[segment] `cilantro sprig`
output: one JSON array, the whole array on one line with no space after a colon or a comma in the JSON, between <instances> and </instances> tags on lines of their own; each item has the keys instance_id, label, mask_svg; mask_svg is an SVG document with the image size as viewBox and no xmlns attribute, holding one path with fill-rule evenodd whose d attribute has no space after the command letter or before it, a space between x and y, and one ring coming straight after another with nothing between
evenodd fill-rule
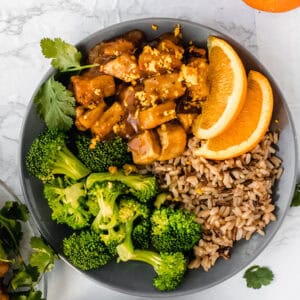
<instances>
[{"instance_id":1,"label":"cilantro sprig","mask_svg":"<svg viewBox=\"0 0 300 300\"><path fill-rule=\"evenodd\" d=\"M75 99L71 91L67 90L65 86L51 77L43 84L36 95L34 99L38 115L44 120L48 128L54 129L58 129L64 131L70 129L73 123L73 116L75 116Z\"/></svg>"},{"instance_id":2,"label":"cilantro sprig","mask_svg":"<svg viewBox=\"0 0 300 300\"><path fill-rule=\"evenodd\" d=\"M36 104L37 113L45 122L47 127L53 129L58 129L63 131L67 131L72 127L75 114L75 99L72 92L67 89L63 84L58 81L52 76L41 86L34 99L34 103ZM42 52L45 57L51 59L51 65L61 73L70 72L81 71L81 70L98 66L100 64L81 65L81 61L82 55L77 48L59 38L49 39L51 38L43 38L40 42Z\"/></svg>"},{"instance_id":3,"label":"cilantro sprig","mask_svg":"<svg viewBox=\"0 0 300 300\"><path fill-rule=\"evenodd\" d=\"M295 206L300 206L300 183L297 183L296 185L294 194L291 205L292 206L297 207Z\"/></svg>"},{"instance_id":4,"label":"cilantro sprig","mask_svg":"<svg viewBox=\"0 0 300 300\"><path fill-rule=\"evenodd\" d=\"M22 228L22 222L28 221L29 213L27 208L25 205L15 201L7 201L4 206L0 209L0 234L1 238L0 243L0 262L5 263L11 267L13 273L11 278L8 279L9 286L8 288L10 299L14 300L42 300L42 293L35 288L45 273L52 270L54 266L54 261L58 257L52 249L39 237L32 237L30 243L32 251L29 258L29 262L25 262L22 256L21 257L20 245L23 235ZM4 283L0 277L0 289Z\"/></svg>"},{"instance_id":5,"label":"cilantro sprig","mask_svg":"<svg viewBox=\"0 0 300 300\"><path fill-rule=\"evenodd\" d=\"M264 285L269 285L272 281L274 277L274 275L272 271L267 267L261 267L257 265L254 265L246 270L244 274L243 278L245 278L247 283L247 287L255 289L259 289L260 288Z\"/></svg>"},{"instance_id":6,"label":"cilantro sprig","mask_svg":"<svg viewBox=\"0 0 300 300\"><path fill-rule=\"evenodd\" d=\"M43 54L46 58L52 58L51 63L52 66L62 72L80 71L81 70L94 67L100 65L98 64L85 65L81 66L80 62L83 55L78 51L76 47L64 41L60 38L56 38L52 39L48 38L43 38L40 42L41 49Z\"/></svg>"}]
</instances>

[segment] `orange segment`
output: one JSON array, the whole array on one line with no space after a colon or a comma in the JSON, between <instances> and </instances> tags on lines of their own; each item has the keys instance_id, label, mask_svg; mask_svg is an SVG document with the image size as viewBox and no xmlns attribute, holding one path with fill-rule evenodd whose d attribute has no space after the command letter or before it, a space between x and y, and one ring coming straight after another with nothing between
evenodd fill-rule
<instances>
[{"instance_id":1,"label":"orange segment","mask_svg":"<svg viewBox=\"0 0 300 300\"><path fill-rule=\"evenodd\" d=\"M240 113L234 122L221 134L204 142L202 146L194 152L195 154L210 159L221 160L235 157L245 153L253 149L263 138L269 126L271 120L273 108L273 96L270 84L267 78L259 72L254 71L250 71L248 78L248 85L246 101Z\"/></svg>"},{"instance_id":2,"label":"orange segment","mask_svg":"<svg viewBox=\"0 0 300 300\"><path fill-rule=\"evenodd\" d=\"M221 133L234 121L241 109L245 100L247 85L247 80L245 70L242 62L235 50L225 41L216 37L210 36L208 39L208 50L209 62L208 81L210 86L210 90L208 98L204 103L202 107L202 112L196 119L193 125L193 134L199 138L206 139L215 137Z\"/></svg>"},{"instance_id":3,"label":"orange segment","mask_svg":"<svg viewBox=\"0 0 300 300\"><path fill-rule=\"evenodd\" d=\"M256 9L271 12L284 12L290 10L291 10L300 6L300 0L244 0L245 3L250 6Z\"/></svg>"}]
</instances>

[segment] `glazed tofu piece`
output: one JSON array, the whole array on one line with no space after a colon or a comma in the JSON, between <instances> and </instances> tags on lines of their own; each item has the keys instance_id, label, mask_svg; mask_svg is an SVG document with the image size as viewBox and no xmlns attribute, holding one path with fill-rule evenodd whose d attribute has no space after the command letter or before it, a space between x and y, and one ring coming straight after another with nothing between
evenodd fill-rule
<instances>
[{"instance_id":1,"label":"glazed tofu piece","mask_svg":"<svg viewBox=\"0 0 300 300\"><path fill-rule=\"evenodd\" d=\"M135 90L133 86L122 86L124 87L120 87L118 93L118 98L120 102L129 112L134 111L136 110L137 100L135 97Z\"/></svg>"},{"instance_id":2,"label":"glazed tofu piece","mask_svg":"<svg viewBox=\"0 0 300 300\"><path fill-rule=\"evenodd\" d=\"M192 124L194 120L197 116L199 114L191 113L177 113L177 117L182 126L187 133L191 131Z\"/></svg>"},{"instance_id":3,"label":"glazed tofu piece","mask_svg":"<svg viewBox=\"0 0 300 300\"><path fill-rule=\"evenodd\" d=\"M96 64L94 63L102 64L106 62L114 57L127 53L132 55L135 51L141 44L145 40L145 36L143 32L139 30L134 30L124 34L123 36L108 41L102 42L98 44L93 48L89 52L88 60L90 64Z\"/></svg>"},{"instance_id":4,"label":"glazed tofu piece","mask_svg":"<svg viewBox=\"0 0 300 300\"><path fill-rule=\"evenodd\" d=\"M161 104L157 105L139 112L138 117L138 124L141 129L151 129L176 118L176 112L175 110L176 106L175 102L171 101Z\"/></svg>"},{"instance_id":5,"label":"glazed tofu piece","mask_svg":"<svg viewBox=\"0 0 300 300\"><path fill-rule=\"evenodd\" d=\"M174 70L179 69L182 64L182 61L184 50L182 47L175 44L169 40L163 40L158 44L157 48L153 48L148 45L144 47L142 52L139 57L138 61L140 69L146 76L150 76L169 72L173 72Z\"/></svg>"},{"instance_id":6,"label":"glazed tofu piece","mask_svg":"<svg viewBox=\"0 0 300 300\"><path fill-rule=\"evenodd\" d=\"M181 60L183 57L184 52L184 48L181 46L173 42L172 40L168 39L164 39L162 40L161 40L157 47L158 50L162 53L167 53L173 56L175 60L176 59Z\"/></svg>"},{"instance_id":7,"label":"glazed tofu piece","mask_svg":"<svg viewBox=\"0 0 300 300\"><path fill-rule=\"evenodd\" d=\"M135 47L133 43L127 40L122 38L119 38L113 41L103 42L97 45L89 52L89 56L88 59L90 64L103 64L117 56L127 53L128 54L133 54L135 50Z\"/></svg>"},{"instance_id":8,"label":"glazed tofu piece","mask_svg":"<svg viewBox=\"0 0 300 300\"><path fill-rule=\"evenodd\" d=\"M134 55L127 54L123 54L119 56L103 65L100 66L100 71L104 72L106 74L113 76L122 80L126 82L131 82L136 80L140 78L140 71L138 66L137 61Z\"/></svg>"},{"instance_id":9,"label":"glazed tofu piece","mask_svg":"<svg viewBox=\"0 0 300 300\"><path fill-rule=\"evenodd\" d=\"M129 141L128 145L129 149L132 153L134 163L142 165L151 163L156 160L160 155L161 149L159 141L159 139L156 132L151 130L145 130L137 135L131 140Z\"/></svg>"},{"instance_id":10,"label":"glazed tofu piece","mask_svg":"<svg viewBox=\"0 0 300 300\"><path fill-rule=\"evenodd\" d=\"M159 136L161 147L161 153L159 157L158 156L158 160L162 161L171 159L176 157L180 155L184 152L186 144L187 138L186 132L185 131L182 127L182 126L176 123L165 123L167 124L162 124L157 130L157 132Z\"/></svg>"},{"instance_id":11,"label":"glazed tofu piece","mask_svg":"<svg viewBox=\"0 0 300 300\"><path fill-rule=\"evenodd\" d=\"M92 109L88 110L84 109L84 111L82 111L82 107L77 107L76 110L76 117L75 124L78 129L82 131L84 131L91 128L104 112L106 105L104 101L102 100L98 105L98 106Z\"/></svg>"},{"instance_id":12,"label":"glazed tofu piece","mask_svg":"<svg viewBox=\"0 0 300 300\"><path fill-rule=\"evenodd\" d=\"M144 32L140 30L135 29L128 32L123 35L123 38L133 43L136 48L141 47L144 42L146 42L146 37Z\"/></svg>"},{"instance_id":13,"label":"glazed tofu piece","mask_svg":"<svg viewBox=\"0 0 300 300\"><path fill-rule=\"evenodd\" d=\"M182 96L185 92L186 88L185 88L181 79L179 73L173 73L169 74L166 74L152 77L144 80L144 90L146 94L149 94L156 95L158 99L160 99L164 101L167 100L174 100L177 98Z\"/></svg>"},{"instance_id":14,"label":"glazed tofu piece","mask_svg":"<svg viewBox=\"0 0 300 300\"><path fill-rule=\"evenodd\" d=\"M97 137L97 141L100 141L109 134L113 131L113 126L119 122L124 114L125 114L125 110L123 106L119 103L118 102L114 102L112 106L107 109L93 125L91 128L92 133Z\"/></svg>"},{"instance_id":15,"label":"glazed tofu piece","mask_svg":"<svg viewBox=\"0 0 300 300\"><path fill-rule=\"evenodd\" d=\"M82 75L82 76L71 76L71 82L73 86L74 94L77 102L86 108L90 108L91 109L97 107L100 102L103 101L104 97L108 97L114 95L116 90L114 79L111 75L101 75L93 77L91 76L87 76Z\"/></svg>"},{"instance_id":16,"label":"glazed tofu piece","mask_svg":"<svg viewBox=\"0 0 300 300\"><path fill-rule=\"evenodd\" d=\"M188 89L189 97L190 95L191 100L205 100L209 93L208 74L208 64L206 58L194 58L186 65L182 65L181 70L181 74Z\"/></svg>"}]
</instances>

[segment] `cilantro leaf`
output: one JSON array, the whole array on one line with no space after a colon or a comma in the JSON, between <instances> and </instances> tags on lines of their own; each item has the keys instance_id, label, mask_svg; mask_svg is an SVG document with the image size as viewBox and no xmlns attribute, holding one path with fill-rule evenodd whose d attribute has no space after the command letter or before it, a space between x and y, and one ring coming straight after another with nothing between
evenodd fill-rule
<instances>
[{"instance_id":1,"label":"cilantro leaf","mask_svg":"<svg viewBox=\"0 0 300 300\"><path fill-rule=\"evenodd\" d=\"M39 291L32 290L28 292L30 293L24 293L16 295L10 295L10 299L13 300L45 300L45 298L42 298L42 293L43 292Z\"/></svg>"},{"instance_id":2,"label":"cilantro leaf","mask_svg":"<svg viewBox=\"0 0 300 300\"><path fill-rule=\"evenodd\" d=\"M247 287L258 289L262 287L262 285L269 285L273 279L274 277L273 273L269 268L265 267L261 267L257 265L254 265L246 270L244 274L243 278L245 278L247 283Z\"/></svg>"},{"instance_id":3,"label":"cilantro leaf","mask_svg":"<svg viewBox=\"0 0 300 300\"><path fill-rule=\"evenodd\" d=\"M5 205L1 208L0 213L2 215L7 218L12 219L19 220L24 222L28 220L29 216L29 212L27 207L24 204L16 202L17 201L6 201Z\"/></svg>"},{"instance_id":4,"label":"cilantro leaf","mask_svg":"<svg viewBox=\"0 0 300 300\"><path fill-rule=\"evenodd\" d=\"M37 237L32 237L31 240L31 245L33 252L31 255L30 260L30 265L33 266L37 267L38 271L41 273L47 272L52 270L54 266L54 259L58 257L57 256L51 248L47 245L44 242L41 238Z\"/></svg>"},{"instance_id":5,"label":"cilantro leaf","mask_svg":"<svg viewBox=\"0 0 300 300\"><path fill-rule=\"evenodd\" d=\"M40 117L44 120L48 128L53 128L66 131L66 130L70 129L73 123L73 118L72 118L75 114L75 100L72 93L66 89L64 85L57 81L56 82L52 76L42 85L34 99L34 101L37 107L37 112Z\"/></svg>"},{"instance_id":6,"label":"cilantro leaf","mask_svg":"<svg viewBox=\"0 0 300 300\"><path fill-rule=\"evenodd\" d=\"M300 183L299 183L297 184L296 185L294 195L292 201L291 206L295 206L295 207L300 205Z\"/></svg>"},{"instance_id":7,"label":"cilantro leaf","mask_svg":"<svg viewBox=\"0 0 300 300\"><path fill-rule=\"evenodd\" d=\"M5 252L4 248L2 244L2 242L0 239L0 262L3 261L7 261L7 257L8 259L7 255L6 250Z\"/></svg>"},{"instance_id":8,"label":"cilantro leaf","mask_svg":"<svg viewBox=\"0 0 300 300\"><path fill-rule=\"evenodd\" d=\"M23 235L21 226L20 222L12 219L7 218L0 213L0 233L2 245L7 252L8 254L11 250L15 253L19 253L19 244L21 240Z\"/></svg>"},{"instance_id":9,"label":"cilantro leaf","mask_svg":"<svg viewBox=\"0 0 300 300\"><path fill-rule=\"evenodd\" d=\"M80 67L81 53L73 46L67 43L59 38L52 39L48 38L45 38L40 41L40 45L42 50L43 55L47 58L52 58L51 65L55 68L61 71L65 71L72 68L76 68Z\"/></svg>"},{"instance_id":10,"label":"cilantro leaf","mask_svg":"<svg viewBox=\"0 0 300 300\"><path fill-rule=\"evenodd\" d=\"M62 72L74 71L78 71L84 69L93 67L99 64L81 66L80 61L82 56L80 52L72 45L64 41L60 38L56 38L52 39L48 38L43 38L40 42L41 49L43 54L46 58L52 58L51 63L52 66Z\"/></svg>"},{"instance_id":11,"label":"cilantro leaf","mask_svg":"<svg viewBox=\"0 0 300 300\"><path fill-rule=\"evenodd\" d=\"M11 289L15 290L21 287L26 287L31 286L31 287L38 281L40 274L37 267L23 264L25 265L20 267L14 275L10 283Z\"/></svg>"}]
</instances>

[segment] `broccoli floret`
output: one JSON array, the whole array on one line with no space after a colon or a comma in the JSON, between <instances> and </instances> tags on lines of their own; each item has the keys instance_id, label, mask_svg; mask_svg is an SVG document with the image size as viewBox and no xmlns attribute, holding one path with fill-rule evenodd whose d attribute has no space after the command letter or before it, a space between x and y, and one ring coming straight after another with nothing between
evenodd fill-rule
<instances>
[{"instance_id":1,"label":"broccoli floret","mask_svg":"<svg viewBox=\"0 0 300 300\"><path fill-rule=\"evenodd\" d=\"M164 291L175 290L182 280L187 268L187 260L181 252L173 253L161 253L161 254L148 250L135 250L132 241L132 233L134 220L141 216L147 218L148 211L146 206L135 201L132 200L127 203L125 202L120 202L120 220L124 226L126 234L124 242L117 246L118 260L125 262L131 260L141 261L152 265L157 274L153 281L154 286L159 290Z\"/></svg>"},{"instance_id":2,"label":"broccoli floret","mask_svg":"<svg viewBox=\"0 0 300 300\"><path fill-rule=\"evenodd\" d=\"M117 254L117 252L116 247L121 243L122 243L125 237L125 229L124 227L117 224L117 225L106 230L102 230L100 231L100 235L101 239L107 247L109 252L112 256L116 256Z\"/></svg>"},{"instance_id":3,"label":"broccoli floret","mask_svg":"<svg viewBox=\"0 0 300 300\"><path fill-rule=\"evenodd\" d=\"M141 202L147 202L157 194L158 188L156 178L155 176L151 176L136 174L132 174L126 175L121 172L112 173L106 172L104 173L94 173L90 175L87 179L87 186L88 188L96 182L100 182L109 180L110 181L118 181L123 183L129 188L129 192L137 198Z\"/></svg>"},{"instance_id":4,"label":"broccoli floret","mask_svg":"<svg viewBox=\"0 0 300 300\"><path fill-rule=\"evenodd\" d=\"M120 137L115 137L109 140L102 141L97 143L94 148L89 147L91 143L91 139L88 135L77 135L76 143L76 147L79 159L80 159L94 172L106 172L110 166L122 167L123 165L132 163L132 156L128 150L127 143Z\"/></svg>"},{"instance_id":5,"label":"broccoli floret","mask_svg":"<svg viewBox=\"0 0 300 300\"><path fill-rule=\"evenodd\" d=\"M126 192L126 186L120 182L106 181L101 182L94 182L92 186L88 188L89 199L87 204L91 212L95 217L91 227L93 230L99 233L102 240L108 248L110 253L113 255L116 255L116 246L123 241L125 234L123 228L119 228L119 211L118 206L116 202L118 197Z\"/></svg>"},{"instance_id":6,"label":"broccoli floret","mask_svg":"<svg viewBox=\"0 0 300 300\"><path fill-rule=\"evenodd\" d=\"M63 251L73 265L77 267L82 270L86 271L92 269L98 268L108 263L112 258L106 246L101 240L99 236L96 232L89 230L83 231L74 233L68 237L64 238L63 243Z\"/></svg>"},{"instance_id":7,"label":"broccoli floret","mask_svg":"<svg viewBox=\"0 0 300 300\"><path fill-rule=\"evenodd\" d=\"M51 217L58 223L66 224L74 229L80 229L90 225L90 219L91 215L86 205L86 193L85 188L83 182L69 183L58 177L53 180L49 182L44 185L44 194L52 211Z\"/></svg>"},{"instance_id":8,"label":"broccoli floret","mask_svg":"<svg viewBox=\"0 0 300 300\"><path fill-rule=\"evenodd\" d=\"M163 207L163 208L154 210L154 211L151 217L151 240L152 244L158 251L163 252L182 252L187 251L193 248L193 247L201 237L201 224L196 223L194 214L186 210L182 209L177 209L170 207Z\"/></svg>"},{"instance_id":9,"label":"broccoli floret","mask_svg":"<svg viewBox=\"0 0 300 300\"><path fill-rule=\"evenodd\" d=\"M55 174L59 174L64 175L75 180L78 180L88 175L91 171L66 147L66 134L57 130L47 129L34 140L26 156L25 161L26 167L30 174L44 181L47 181L53 178Z\"/></svg>"},{"instance_id":10,"label":"broccoli floret","mask_svg":"<svg viewBox=\"0 0 300 300\"><path fill-rule=\"evenodd\" d=\"M117 198L126 192L126 186L120 182L108 181L104 181L102 182L94 182L92 186L88 187L88 194L89 196L88 205L94 215L97 209L95 203L96 203L98 207L98 211L96 216L92 224L92 229L96 231L103 230L107 230L112 228L118 224L118 210L116 202Z\"/></svg>"},{"instance_id":11,"label":"broccoli floret","mask_svg":"<svg viewBox=\"0 0 300 300\"><path fill-rule=\"evenodd\" d=\"M138 224L134 226L132 233L132 237L134 248L141 249L148 249L150 246L151 234L151 230L150 219L148 218L146 219L142 219Z\"/></svg>"}]
</instances>

